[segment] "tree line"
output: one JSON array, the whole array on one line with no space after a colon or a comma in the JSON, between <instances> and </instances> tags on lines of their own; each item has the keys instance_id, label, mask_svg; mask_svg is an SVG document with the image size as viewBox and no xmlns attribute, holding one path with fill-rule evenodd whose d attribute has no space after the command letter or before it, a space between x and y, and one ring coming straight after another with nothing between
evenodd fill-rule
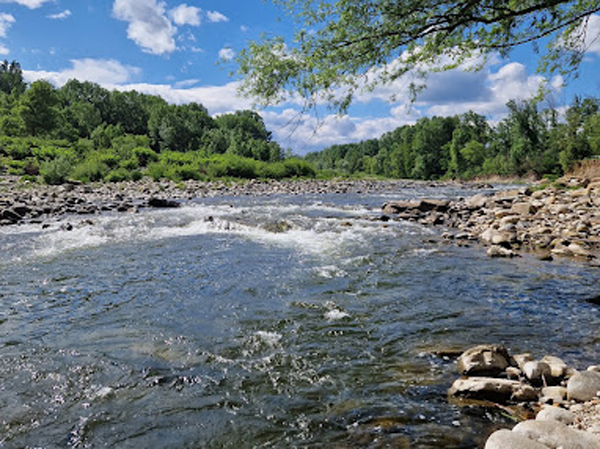
<instances>
[{"instance_id":1,"label":"tree line","mask_svg":"<svg viewBox=\"0 0 600 449\"><path fill-rule=\"evenodd\" d=\"M542 109L535 100L508 102L508 116L493 127L484 116L471 112L449 117L422 118L413 125L402 126L378 138L352 144L334 145L322 151L308 154L305 159L319 170L327 170L349 175L361 174L400 178L424 179L428 180L441 178L462 179L493 175L522 177L528 175L539 177L546 175L559 175L570 169L577 161L600 154L600 100L593 98L577 98L562 116L553 108Z\"/></svg>"},{"instance_id":2,"label":"tree line","mask_svg":"<svg viewBox=\"0 0 600 449\"><path fill-rule=\"evenodd\" d=\"M20 63L4 61L0 65L0 172L36 178L40 176L48 183L59 183L71 178L86 181L117 181L135 179L148 175L156 179L167 178L178 180L223 177L252 178L260 177L277 178L314 175L312 168L299 158L291 158L272 137L260 115L253 111L239 111L212 118L203 105L194 102L183 105L169 104L159 96L142 94L135 91L110 91L92 82L71 80L59 89L47 81L39 80L29 85L24 81Z\"/></svg>"}]
</instances>

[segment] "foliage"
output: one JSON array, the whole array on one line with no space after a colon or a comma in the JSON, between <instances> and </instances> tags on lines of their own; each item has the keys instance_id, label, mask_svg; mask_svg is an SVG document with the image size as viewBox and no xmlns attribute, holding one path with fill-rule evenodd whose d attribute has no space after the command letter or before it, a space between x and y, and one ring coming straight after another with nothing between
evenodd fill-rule
<instances>
[{"instance_id":1,"label":"foliage","mask_svg":"<svg viewBox=\"0 0 600 449\"><path fill-rule=\"evenodd\" d=\"M72 165L68 157L64 155L62 155L57 158L42 163L41 172L42 177L45 183L55 185L64 183L68 178L72 170Z\"/></svg>"},{"instance_id":2,"label":"foliage","mask_svg":"<svg viewBox=\"0 0 600 449\"><path fill-rule=\"evenodd\" d=\"M567 74L575 71L582 59L586 46L587 19L600 9L599 0L525 0L499 3L495 0L473 1L421 0L395 1L381 0L272 0L297 20L293 42L287 42L281 37L263 37L261 41L251 43L238 57L239 72L244 78L242 90L263 104L273 104L289 96L299 95L309 107L324 99L342 112L346 110L356 93L389 83L410 72L415 76L412 92L417 93L428 71L444 71L466 63L478 70L494 52L506 55L515 47L545 38L550 38L539 70ZM474 58L479 58L479 63L473 65Z\"/></svg>"},{"instance_id":3,"label":"foliage","mask_svg":"<svg viewBox=\"0 0 600 449\"><path fill-rule=\"evenodd\" d=\"M369 140L355 144L335 145L317 153L308 154L305 159L318 169L346 175L362 174L391 177L424 179L453 178L467 179L486 175L522 176L531 174L540 177L546 174L555 175L567 171L578 161L590 156L600 154L599 142L600 100L588 98L583 100L577 99L567 111L564 121L559 120L557 112L551 109L539 111L535 101L508 102L509 115L493 128L486 122L485 117L472 112L452 117L436 117L420 119L414 126L402 126L376 140Z\"/></svg>"}]
</instances>

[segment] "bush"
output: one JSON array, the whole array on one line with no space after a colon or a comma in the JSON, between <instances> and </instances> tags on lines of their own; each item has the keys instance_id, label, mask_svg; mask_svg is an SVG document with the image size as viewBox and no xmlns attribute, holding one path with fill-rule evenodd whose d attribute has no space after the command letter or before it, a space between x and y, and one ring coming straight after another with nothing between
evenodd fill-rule
<instances>
[{"instance_id":1,"label":"bush","mask_svg":"<svg viewBox=\"0 0 600 449\"><path fill-rule=\"evenodd\" d=\"M72 165L68 158L64 155L58 156L58 158L42 163L41 170L42 179L46 184L55 185L64 183L68 178L72 170Z\"/></svg>"},{"instance_id":2,"label":"bush","mask_svg":"<svg viewBox=\"0 0 600 449\"><path fill-rule=\"evenodd\" d=\"M150 162L155 162L159 160L158 154L149 148L141 147L132 149L133 158L137 159L138 166L142 167L146 167Z\"/></svg>"},{"instance_id":3,"label":"bush","mask_svg":"<svg viewBox=\"0 0 600 449\"><path fill-rule=\"evenodd\" d=\"M77 165L73 171L73 177L84 182L94 182L101 181L107 175L110 170L109 168L100 158L92 156Z\"/></svg>"},{"instance_id":4,"label":"bush","mask_svg":"<svg viewBox=\"0 0 600 449\"><path fill-rule=\"evenodd\" d=\"M120 168L112 171L106 175L105 180L108 182L119 182L126 181L130 179L130 173L126 170L124 168Z\"/></svg>"}]
</instances>

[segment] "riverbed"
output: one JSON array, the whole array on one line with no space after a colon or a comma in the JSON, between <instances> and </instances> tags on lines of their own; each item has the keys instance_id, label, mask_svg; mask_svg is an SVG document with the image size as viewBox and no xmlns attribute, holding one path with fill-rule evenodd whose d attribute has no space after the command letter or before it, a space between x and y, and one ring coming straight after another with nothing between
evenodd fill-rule
<instances>
[{"instance_id":1,"label":"riverbed","mask_svg":"<svg viewBox=\"0 0 600 449\"><path fill-rule=\"evenodd\" d=\"M185 201L181 208L67 217L71 231L57 223L45 228L35 223L0 228L0 447L195 447L325 447L476 448L494 429L514 425L501 411L458 407L447 402L446 390L457 375L452 353L483 343L503 344L513 352L526 351L561 356L569 365L585 367L600 357L600 315L598 307L584 300L598 295L599 269L569 259L545 262L530 256L507 260L488 259L480 246L460 247L440 239L441 229L427 228L412 222L379 221L382 203L391 200L419 198L456 198L477 193L466 188L424 187L365 193L280 195L207 198Z\"/></svg>"}]
</instances>

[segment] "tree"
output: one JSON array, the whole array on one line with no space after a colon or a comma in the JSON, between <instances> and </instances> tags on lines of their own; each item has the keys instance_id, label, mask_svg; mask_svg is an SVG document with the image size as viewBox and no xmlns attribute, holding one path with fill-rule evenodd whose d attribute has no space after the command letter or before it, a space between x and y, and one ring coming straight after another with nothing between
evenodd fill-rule
<instances>
[{"instance_id":1,"label":"tree","mask_svg":"<svg viewBox=\"0 0 600 449\"><path fill-rule=\"evenodd\" d=\"M481 69L489 56L498 52L504 56L516 47L548 37L550 41L539 67L545 72L575 73L591 37L586 35L588 18L600 9L600 0L514 0L499 2L495 0L474 1L420 0L272 0L298 21L293 44L280 37L264 37L260 42L252 42L238 55L239 73L245 78L241 90L262 104L273 104L290 95L301 95L309 108L324 99L341 111L345 111L358 91L394 81L409 71L418 75L411 90L415 95L423 84L427 71L451 69L476 57L481 57L476 67Z\"/></svg>"},{"instance_id":2,"label":"tree","mask_svg":"<svg viewBox=\"0 0 600 449\"><path fill-rule=\"evenodd\" d=\"M30 135L37 136L41 134L48 133L54 129L58 116L58 111L56 107L59 101L58 94L52 85L46 81L41 80L33 82L24 95L21 104L20 114Z\"/></svg>"},{"instance_id":3,"label":"tree","mask_svg":"<svg viewBox=\"0 0 600 449\"><path fill-rule=\"evenodd\" d=\"M19 63L13 60L10 64L6 59L0 65L0 91L9 94L21 95L26 90L26 84L23 79L22 71Z\"/></svg>"}]
</instances>

